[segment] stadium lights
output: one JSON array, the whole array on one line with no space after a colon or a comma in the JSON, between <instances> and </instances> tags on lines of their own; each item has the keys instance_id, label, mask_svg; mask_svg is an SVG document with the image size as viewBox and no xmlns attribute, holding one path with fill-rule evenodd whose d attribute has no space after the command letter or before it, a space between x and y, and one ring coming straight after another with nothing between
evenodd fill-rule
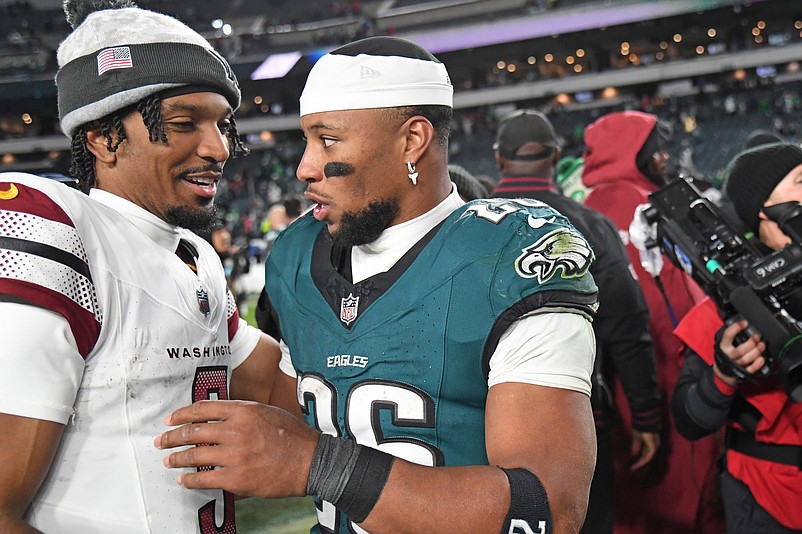
<instances>
[{"instance_id":1,"label":"stadium lights","mask_svg":"<svg viewBox=\"0 0 802 534\"><path fill-rule=\"evenodd\" d=\"M281 78L289 72L302 57L302 52L289 52L269 55L250 75L250 80L257 80Z\"/></svg>"},{"instance_id":2,"label":"stadium lights","mask_svg":"<svg viewBox=\"0 0 802 534\"><path fill-rule=\"evenodd\" d=\"M612 99L616 98L619 94L619 92L617 88L613 87L608 87L603 90L601 94L602 98L607 99Z\"/></svg>"}]
</instances>

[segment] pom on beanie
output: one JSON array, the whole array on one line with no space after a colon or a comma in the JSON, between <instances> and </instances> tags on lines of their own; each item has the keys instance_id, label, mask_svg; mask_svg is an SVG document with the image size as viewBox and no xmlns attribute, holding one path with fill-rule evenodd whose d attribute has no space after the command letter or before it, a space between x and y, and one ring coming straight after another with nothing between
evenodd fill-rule
<instances>
[{"instance_id":1,"label":"pom on beanie","mask_svg":"<svg viewBox=\"0 0 802 534\"><path fill-rule=\"evenodd\" d=\"M59 115L63 132L70 138L83 125L134 104L145 98L164 90L196 85L208 91L215 91L226 97L233 109L239 108L240 90L235 76L229 65L202 36L175 18L137 7L133 0L64 0L64 10L68 21L75 29L60 45L57 52L58 71L57 78Z\"/></svg>"},{"instance_id":2,"label":"pom on beanie","mask_svg":"<svg viewBox=\"0 0 802 534\"><path fill-rule=\"evenodd\" d=\"M802 149L799 145L784 143L761 145L738 154L730 163L725 184L725 191L739 217L749 230L757 234L759 226L759 214L769 196L780 181L793 169L802 163Z\"/></svg>"}]
</instances>

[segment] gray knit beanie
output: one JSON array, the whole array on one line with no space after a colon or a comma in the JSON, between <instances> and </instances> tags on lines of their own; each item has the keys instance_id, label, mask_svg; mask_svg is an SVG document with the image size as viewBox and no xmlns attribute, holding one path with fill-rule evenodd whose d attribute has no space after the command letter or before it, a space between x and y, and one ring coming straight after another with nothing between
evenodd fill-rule
<instances>
[{"instance_id":1,"label":"gray knit beanie","mask_svg":"<svg viewBox=\"0 0 802 534\"><path fill-rule=\"evenodd\" d=\"M799 145L787 143L775 143L756 147L742 152L733 159L728 168L725 191L739 217L749 230L757 234L759 226L759 214L769 196L782 179L793 169L802 163L802 149Z\"/></svg>"},{"instance_id":2,"label":"gray knit beanie","mask_svg":"<svg viewBox=\"0 0 802 534\"><path fill-rule=\"evenodd\" d=\"M57 52L58 72L56 76L59 112L62 130L70 138L80 126L136 103L156 93L185 86L199 86L202 90L220 92L236 110L240 103L240 89L236 78L226 60L215 51L205 38L175 18L140 8L131 0L64 0L64 10L74 30L60 45Z\"/></svg>"}]
</instances>

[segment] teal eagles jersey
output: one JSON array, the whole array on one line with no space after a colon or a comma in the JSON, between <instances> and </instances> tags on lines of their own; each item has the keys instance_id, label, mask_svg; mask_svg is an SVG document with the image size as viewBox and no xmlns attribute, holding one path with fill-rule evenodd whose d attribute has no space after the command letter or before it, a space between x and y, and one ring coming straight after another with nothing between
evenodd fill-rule
<instances>
[{"instance_id":1,"label":"teal eagles jersey","mask_svg":"<svg viewBox=\"0 0 802 534\"><path fill-rule=\"evenodd\" d=\"M484 422L489 360L501 336L513 321L530 312L567 311L591 316L595 310L597 289L588 270L594 255L585 240L559 213L539 201L519 199L474 200L453 212L406 253L391 269L353 285L341 272L349 272L350 251L335 250L323 223L308 215L297 220L278 237L266 263L266 292L298 375L297 396L309 424L325 433L350 439L416 463L435 466L486 465ZM328 503L318 502L319 532L348 532L348 520Z\"/></svg>"}]
</instances>

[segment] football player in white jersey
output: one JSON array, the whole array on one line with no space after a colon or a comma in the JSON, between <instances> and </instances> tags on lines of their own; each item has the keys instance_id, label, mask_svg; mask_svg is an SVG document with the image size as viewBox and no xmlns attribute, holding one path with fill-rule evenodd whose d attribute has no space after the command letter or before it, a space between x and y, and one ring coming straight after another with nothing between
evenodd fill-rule
<instances>
[{"instance_id":1,"label":"football player in white jersey","mask_svg":"<svg viewBox=\"0 0 802 534\"><path fill-rule=\"evenodd\" d=\"M73 173L83 192L48 179L20 173L0 174L0 432L0 528L1 532L176 533L236 532L232 495L218 490L188 490L176 486L153 443L165 415L180 406L202 399L245 398L267 402L280 353L275 341L240 319L215 249L193 232L211 224L215 217L213 201L226 159L243 151L232 116L240 101L240 89L230 68L205 39L176 19L135 7L131 0L67 2L68 19L75 29L58 48L58 82L61 128L73 140Z\"/></svg>"}]
</instances>

